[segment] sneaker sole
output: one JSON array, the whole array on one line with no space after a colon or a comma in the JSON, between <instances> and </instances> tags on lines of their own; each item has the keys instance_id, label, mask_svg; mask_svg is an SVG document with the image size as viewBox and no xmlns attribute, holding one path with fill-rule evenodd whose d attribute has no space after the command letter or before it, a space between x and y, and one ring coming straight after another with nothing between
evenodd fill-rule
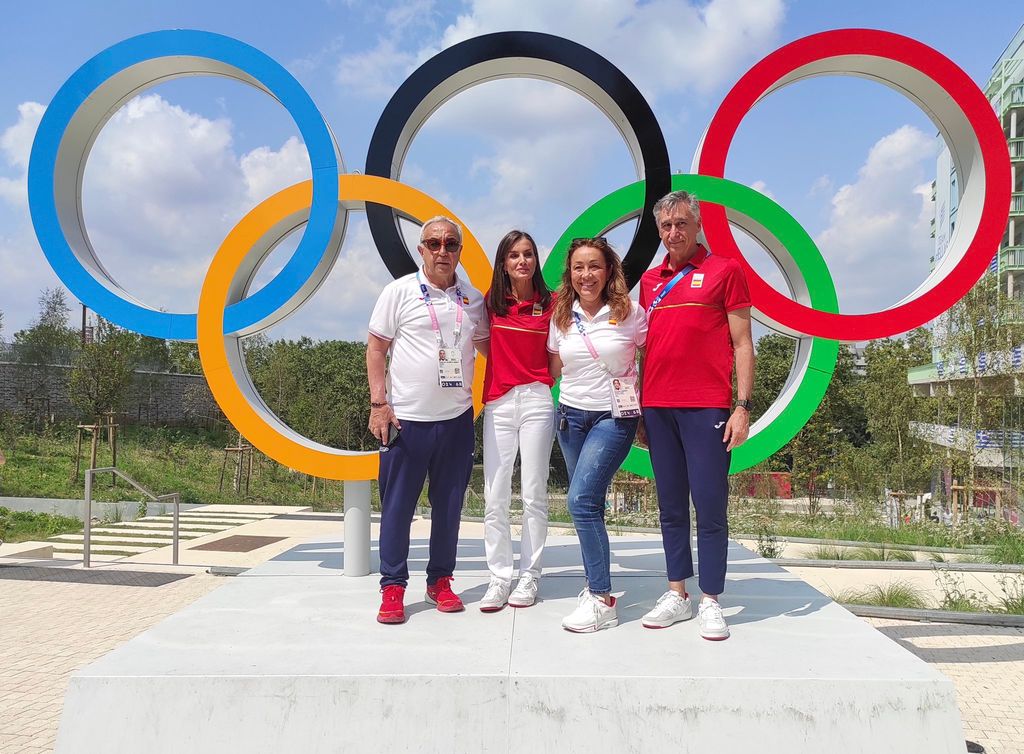
<instances>
[{"instance_id":1,"label":"sneaker sole","mask_svg":"<svg viewBox=\"0 0 1024 754\"><path fill-rule=\"evenodd\" d=\"M488 606L486 607L482 606L478 609L484 613L493 613L498 612L504 609L507 605L507 603L499 606Z\"/></svg>"},{"instance_id":2,"label":"sneaker sole","mask_svg":"<svg viewBox=\"0 0 1024 754\"><path fill-rule=\"evenodd\" d=\"M406 617L387 617L377 616L377 622L386 625L401 624L406 621Z\"/></svg>"},{"instance_id":3,"label":"sneaker sole","mask_svg":"<svg viewBox=\"0 0 1024 754\"><path fill-rule=\"evenodd\" d=\"M584 633L594 633L601 630L618 626L618 619L614 619L597 626L582 628L574 628L562 625L563 629L573 633L583 634Z\"/></svg>"},{"instance_id":4,"label":"sneaker sole","mask_svg":"<svg viewBox=\"0 0 1024 754\"><path fill-rule=\"evenodd\" d=\"M706 640L713 641L723 641L730 638L730 634L727 634L719 636L701 634L701 637Z\"/></svg>"},{"instance_id":5,"label":"sneaker sole","mask_svg":"<svg viewBox=\"0 0 1024 754\"><path fill-rule=\"evenodd\" d=\"M521 609L531 607L536 604L536 600L529 603L516 603L509 601L508 605L514 608Z\"/></svg>"}]
</instances>

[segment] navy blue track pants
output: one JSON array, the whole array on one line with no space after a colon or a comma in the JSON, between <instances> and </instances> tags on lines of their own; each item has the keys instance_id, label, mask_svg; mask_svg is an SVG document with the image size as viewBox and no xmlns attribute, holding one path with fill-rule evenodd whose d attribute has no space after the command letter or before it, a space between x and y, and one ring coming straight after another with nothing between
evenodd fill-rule
<instances>
[{"instance_id":1,"label":"navy blue track pants","mask_svg":"<svg viewBox=\"0 0 1024 754\"><path fill-rule=\"evenodd\" d=\"M459 529L463 504L473 465L474 436L472 408L450 420L428 422L401 420L402 430L394 446L380 457L379 486L382 510L379 549L380 557L381 585L407 585L409 576L410 527L425 480L429 477L428 498L431 509L431 527L427 573L427 585L433 585L439 578L452 575L456 564Z\"/></svg>"},{"instance_id":2,"label":"navy blue track pants","mask_svg":"<svg viewBox=\"0 0 1024 754\"><path fill-rule=\"evenodd\" d=\"M669 581L682 581L694 575L691 546L689 504L691 496L697 519L697 535L699 586L703 593L716 596L724 591L728 545L728 471L731 455L722 439L729 413L727 408L644 408L643 412L659 503L661 527Z\"/></svg>"}]
</instances>

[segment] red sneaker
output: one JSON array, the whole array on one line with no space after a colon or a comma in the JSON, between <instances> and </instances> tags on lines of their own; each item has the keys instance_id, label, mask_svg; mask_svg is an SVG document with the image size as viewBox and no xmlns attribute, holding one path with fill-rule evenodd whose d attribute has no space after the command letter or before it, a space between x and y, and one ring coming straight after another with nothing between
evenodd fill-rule
<instances>
[{"instance_id":1,"label":"red sneaker","mask_svg":"<svg viewBox=\"0 0 1024 754\"><path fill-rule=\"evenodd\" d=\"M404 599L405 587L398 585L388 585L381 588L382 602L377 617L378 622L384 624L400 624L405 622Z\"/></svg>"},{"instance_id":2,"label":"red sneaker","mask_svg":"<svg viewBox=\"0 0 1024 754\"><path fill-rule=\"evenodd\" d=\"M451 589L452 576L439 578L435 585L428 585L426 592L425 598L428 603L435 604L440 612L458 612L464 610L464 606L461 600Z\"/></svg>"}]
</instances>

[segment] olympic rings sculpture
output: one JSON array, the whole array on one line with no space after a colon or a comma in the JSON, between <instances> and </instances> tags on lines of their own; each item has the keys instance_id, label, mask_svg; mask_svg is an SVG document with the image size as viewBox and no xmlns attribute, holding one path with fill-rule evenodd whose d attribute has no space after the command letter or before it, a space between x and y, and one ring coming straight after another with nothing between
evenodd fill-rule
<instances>
[{"instance_id":1,"label":"olympic rings sculpture","mask_svg":"<svg viewBox=\"0 0 1024 754\"><path fill-rule=\"evenodd\" d=\"M1002 129L983 93L960 68L936 51L913 39L878 30L849 29L823 32L789 43L753 66L728 93L705 132L693 161L694 175L671 175L666 143L651 108L634 85L609 61L584 46L548 34L506 31L474 38L442 51L411 74L388 103L374 131L367 156L366 175L346 174L330 129L304 89L283 67L255 48L223 35L191 30L158 31L127 39L101 52L78 69L56 93L39 126L31 153L28 181L30 211L40 247L61 281L86 305L126 329L164 339L197 340L206 379L225 416L263 453L290 467L325 478L358 481L377 477L379 453L337 449L317 444L286 426L261 399L245 368L240 338L268 328L296 311L323 282L337 260L350 211L364 210L381 257L395 278L417 268L398 229L399 218L420 222L436 214L458 217L434 199L398 181L411 141L432 112L458 93L486 80L525 76L552 81L584 95L612 120L628 144L639 180L600 199L570 224L547 258L543 272L550 285L557 281L571 237L599 235L631 219L640 218L623 262L632 287L651 263L660 242L650 210L656 200L673 188L692 190L702 198L704 233L714 252L738 259L748 274L755 319L798 340L796 356L784 389L733 454L731 473L751 467L778 450L800 430L821 402L837 361L839 342L891 336L926 323L953 305L983 274L1002 237L1010 205L1010 164ZM762 97L803 78L832 74L856 75L881 82L908 96L930 116L949 146L961 190L958 226L943 260L911 295L890 309L868 314L841 314L828 266L804 229L773 200L723 177L729 145L744 115ZM146 88L169 78L201 74L226 76L255 86L279 100L294 120L306 144L313 179L285 189L258 205L230 231L215 255L204 281L197 313L166 313L132 300L104 268L88 237L81 208L81 185L90 149L103 125L120 106ZM734 241L730 223L744 229L773 257L784 275L792 298L779 294L750 267ZM296 251L271 282L250 296L248 290L261 263L286 234L301 226L305 227ZM468 227L462 264L474 286L485 290L492 274L488 257ZM623 468L648 476L652 473L646 451L635 446ZM473 392L479 410L483 369L477 368Z\"/></svg>"}]
</instances>

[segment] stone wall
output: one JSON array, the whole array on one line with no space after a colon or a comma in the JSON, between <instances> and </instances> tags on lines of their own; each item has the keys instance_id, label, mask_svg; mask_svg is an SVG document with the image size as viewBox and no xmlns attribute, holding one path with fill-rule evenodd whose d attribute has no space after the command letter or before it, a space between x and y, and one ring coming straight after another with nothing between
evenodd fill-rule
<instances>
[{"instance_id":1,"label":"stone wall","mask_svg":"<svg viewBox=\"0 0 1024 754\"><path fill-rule=\"evenodd\" d=\"M132 385L119 408L124 414L124 421L148 424L169 424L200 423L203 419L186 409L200 407L200 413L206 415L215 407L204 377L200 375L148 372L135 372ZM68 384L71 366L41 366L10 363L0 363L0 412L13 412L38 418L51 417L57 420L80 419L77 409L70 404Z\"/></svg>"}]
</instances>

